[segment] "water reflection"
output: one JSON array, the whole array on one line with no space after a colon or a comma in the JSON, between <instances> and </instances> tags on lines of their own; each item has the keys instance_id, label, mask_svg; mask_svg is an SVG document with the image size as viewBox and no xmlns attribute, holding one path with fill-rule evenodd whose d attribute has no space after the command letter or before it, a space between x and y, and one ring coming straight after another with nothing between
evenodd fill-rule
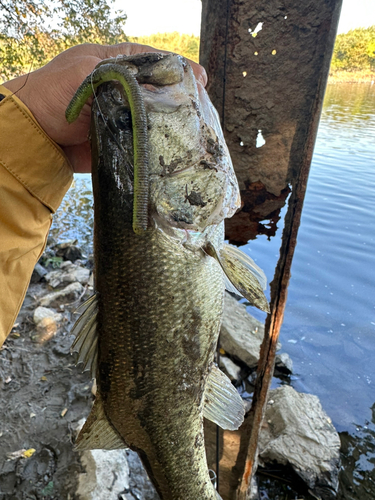
<instances>
[{"instance_id":1,"label":"water reflection","mask_svg":"<svg viewBox=\"0 0 375 500\"><path fill-rule=\"evenodd\" d=\"M341 124L344 128L353 130L353 124L363 124L368 121L373 123L374 119L375 90L374 85L368 84L350 84L344 83L342 84L328 85L323 106L324 118L329 120L333 120Z\"/></svg>"},{"instance_id":2,"label":"water reflection","mask_svg":"<svg viewBox=\"0 0 375 500\"><path fill-rule=\"evenodd\" d=\"M80 246L86 254L92 253L93 245L93 223L94 219L93 210L93 198L91 180L91 175L83 174L85 175L76 175L73 183L63 200L58 210L54 216L50 234L57 242L61 242L65 240L78 239Z\"/></svg>"},{"instance_id":3,"label":"water reflection","mask_svg":"<svg viewBox=\"0 0 375 500\"><path fill-rule=\"evenodd\" d=\"M264 235L269 239L275 236L279 229L282 228L283 222L279 222L281 218L281 214L291 190L289 186L283 189L278 197L269 192L261 182L254 182L246 185L246 190L241 193L243 207L240 212L230 219L225 220L226 234L230 243L238 246L246 244L248 241L256 239L260 235Z\"/></svg>"}]
</instances>

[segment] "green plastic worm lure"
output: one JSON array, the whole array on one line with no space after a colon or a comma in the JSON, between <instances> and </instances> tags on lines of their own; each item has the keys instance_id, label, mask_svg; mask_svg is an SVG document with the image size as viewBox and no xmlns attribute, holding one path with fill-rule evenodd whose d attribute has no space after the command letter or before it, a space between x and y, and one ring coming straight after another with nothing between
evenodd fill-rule
<instances>
[{"instance_id":1,"label":"green plastic worm lure","mask_svg":"<svg viewBox=\"0 0 375 500\"><path fill-rule=\"evenodd\" d=\"M130 71L122 65L114 63L107 63L99 66L83 81L68 106L66 112L66 118L69 123L74 122L78 117L85 103L99 85L105 82L116 80L121 83L128 99L132 118L134 158L134 190L133 213L133 229L136 234L140 234L147 229L148 219L148 199L149 193L148 170L148 147L147 118L143 98L140 87L137 81Z\"/></svg>"}]
</instances>

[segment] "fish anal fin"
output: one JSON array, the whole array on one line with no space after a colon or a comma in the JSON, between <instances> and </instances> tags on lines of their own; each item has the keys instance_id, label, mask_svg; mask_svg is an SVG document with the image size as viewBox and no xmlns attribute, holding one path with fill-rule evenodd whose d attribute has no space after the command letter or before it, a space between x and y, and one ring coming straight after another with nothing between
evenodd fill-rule
<instances>
[{"instance_id":1,"label":"fish anal fin","mask_svg":"<svg viewBox=\"0 0 375 500\"><path fill-rule=\"evenodd\" d=\"M204 403L203 416L212 421L224 429L231 430L235 430L239 428L244 419L245 407L241 397L229 379L220 369L213 365L206 382L204 397Z\"/></svg>"},{"instance_id":2,"label":"fish anal fin","mask_svg":"<svg viewBox=\"0 0 375 500\"><path fill-rule=\"evenodd\" d=\"M97 396L92 410L79 434L74 448L78 451L96 449L101 449L110 450L127 448L126 444L119 434L110 423L105 414L102 402L98 394Z\"/></svg>"}]
</instances>

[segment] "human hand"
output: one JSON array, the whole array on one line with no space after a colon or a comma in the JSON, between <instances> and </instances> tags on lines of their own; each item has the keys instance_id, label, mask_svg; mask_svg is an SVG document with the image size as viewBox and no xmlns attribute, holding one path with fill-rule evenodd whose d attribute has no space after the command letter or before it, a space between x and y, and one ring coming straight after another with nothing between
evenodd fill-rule
<instances>
[{"instance_id":1,"label":"human hand","mask_svg":"<svg viewBox=\"0 0 375 500\"><path fill-rule=\"evenodd\" d=\"M165 52L148 46L131 43L123 43L112 46L86 44L75 46L61 53L43 67L29 74L19 77L4 84L4 86L16 94L19 99L25 103L49 137L61 146L76 173L91 172L91 157L88 133L90 124L91 104L86 103L78 119L72 124L68 124L65 117L65 111L76 90L82 82L93 70L98 63L104 59L115 57L120 54L129 55L146 52ZM207 82L207 76L203 67L189 60L196 78L205 86Z\"/></svg>"}]
</instances>

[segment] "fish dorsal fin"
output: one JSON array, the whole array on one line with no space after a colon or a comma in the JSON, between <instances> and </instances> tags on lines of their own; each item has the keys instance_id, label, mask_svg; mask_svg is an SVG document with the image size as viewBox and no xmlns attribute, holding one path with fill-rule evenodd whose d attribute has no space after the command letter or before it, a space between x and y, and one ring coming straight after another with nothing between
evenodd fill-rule
<instances>
[{"instance_id":1,"label":"fish dorsal fin","mask_svg":"<svg viewBox=\"0 0 375 500\"><path fill-rule=\"evenodd\" d=\"M72 334L76 335L76 338L72 344L71 351L80 353L76 364L82 362L84 365L83 369L86 370L86 369L90 370L92 377L96 378L97 358L97 342L96 321L98 306L97 293L88 299L85 303L80 306L77 310L83 309L83 312L74 325L71 331Z\"/></svg>"},{"instance_id":2,"label":"fish dorsal fin","mask_svg":"<svg viewBox=\"0 0 375 500\"><path fill-rule=\"evenodd\" d=\"M82 450L101 449L110 450L127 448L127 446L121 437L109 422L105 414L102 402L98 393L92 410L78 436L75 446L75 450Z\"/></svg>"},{"instance_id":3,"label":"fish dorsal fin","mask_svg":"<svg viewBox=\"0 0 375 500\"><path fill-rule=\"evenodd\" d=\"M244 420L245 408L241 397L229 379L220 369L213 365L207 380L204 395L204 403L203 416L212 421L224 429L231 430L237 430Z\"/></svg>"},{"instance_id":4,"label":"fish dorsal fin","mask_svg":"<svg viewBox=\"0 0 375 500\"><path fill-rule=\"evenodd\" d=\"M249 303L266 312L269 312L269 305L263 291L266 285L266 278L263 272L254 262L250 257L231 245L225 244L218 253L212 243L208 242L205 248L206 253L217 260L221 266L226 276L239 294L247 299Z\"/></svg>"}]
</instances>

